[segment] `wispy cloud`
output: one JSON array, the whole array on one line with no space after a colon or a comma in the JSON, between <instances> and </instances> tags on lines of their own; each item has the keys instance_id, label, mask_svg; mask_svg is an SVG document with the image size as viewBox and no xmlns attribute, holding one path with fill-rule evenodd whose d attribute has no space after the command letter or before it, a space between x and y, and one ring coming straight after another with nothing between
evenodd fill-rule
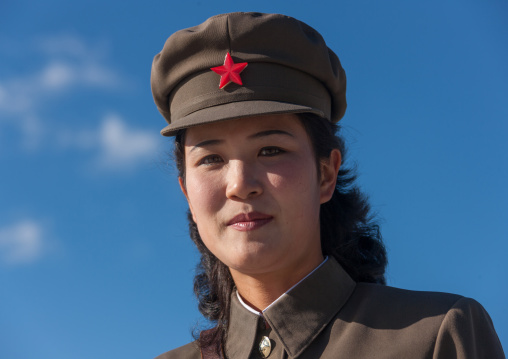
<instances>
[{"instance_id":1,"label":"wispy cloud","mask_svg":"<svg viewBox=\"0 0 508 359\"><path fill-rule=\"evenodd\" d=\"M20 129L23 135L32 140L27 142L34 144L34 119L39 118L39 113L41 109L55 103L62 96L67 96L71 93L87 88L106 89L120 89L125 81L112 67L107 65L105 46L91 46L76 37L68 36L59 37L43 39L35 43L30 51L35 53L36 58L40 59L33 70L21 73L10 72L6 75L0 77L0 127L2 122L9 121Z\"/></svg>"},{"instance_id":2,"label":"wispy cloud","mask_svg":"<svg viewBox=\"0 0 508 359\"><path fill-rule=\"evenodd\" d=\"M101 167L122 169L129 168L141 161L145 161L153 157L160 142L159 136L151 131L131 128L117 115L109 115L104 118L99 132L101 153L99 159Z\"/></svg>"},{"instance_id":3,"label":"wispy cloud","mask_svg":"<svg viewBox=\"0 0 508 359\"><path fill-rule=\"evenodd\" d=\"M37 91L44 90L53 91L53 94L60 91L73 87L77 88L82 87L100 87L105 88L110 87L114 87L120 83L119 77L111 70L98 63L89 62L73 63L59 60L50 63L45 66L35 78L31 85L36 87Z\"/></svg>"},{"instance_id":4,"label":"wispy cloud","mask_svg":"<svg viewBox=\"0 0 508 359\"><path fill-rule=\"evenodd\" d=\"M74 36L65 35L56 37L37 39L29 50L32 55L41 58L31 65L33 70L20 73L5 72L3 78L0 71L0 131L3 123L9 121L11 127L16 128L22 136L17 142L21 144L23 149L30 150L40 149L43 144L46 148L59 149L75 149L89 154L94 167L102 171L115 171L132 169L154 158L161 141L157 133L139 128L135 128L117 114L108 114L98 121L90 118L83 122L60 120L57 110L62 107L63 99L81 95L80 90L85 89L122 91L127 83L108 63L108 49L104 43L89 44ZM83 128L72 128L72 123L79 123ZM19 47L17 56L23 56L23 49ZM48 112L52 118L48 122Z\"/></svg>"},{"instance_id":5,"label":"wispy cloud","mask_svg":"<svg viewBox=\"0 0 508 359\"><path fill-rule=\"evenodd\" d=\"M84 87L110 88L117 87L122 83L121 77L112 69L105 65L100 58L95 58L89 54L86 57L56 55L43 58L40 67L30 73L14 74L9 77L0 79L0 111L23 115L35 110L44 103L70 90L77 90ZM85 47L82 43L79 47Z\"/></svg>"},{"instance_id":6,"label":"wispy cloud","mask_svg":"<svg viewBox=\"0 0 508 359\"><path fill-rule=\"evenodd\" d=\"M45 243L43 226L34 220L26 219L0 229L0 262L5 265L17 265L33 263L42 257L45 250Z\"/></svg>"},{"instance_id":7,"label":"wispy cloud","mask_svg":"<svg viewBox=\"0 0 508 359\"><path fill-rule=\"evenodd\" d=\"M104 44L100 44L93 46L87 45L80 39L69 34L62 34L58 36L46 37L38 40L36 45L39 50L49 56L68 56L82 58L90 57L95 58L100 57L106 52Z\"/></svg>"},{"instance_id":8,"label":"wispy cloud","mask_svg":"<svg viewBox=\"0 0 508 359\"><path fill-rule=\"evenodd\" d=\"M96 156L92 163L100 170L105 171L131 170L137 166L152 160L157 153L157 151L162 142L161 137L153 131L134 127L128 124L122 117L117 114L107 114L102 119L97 129L65 130L61 130L58 134L58 141L59 145L65 148L73 148L83 150L95 150Z\"/></svg>"}]
</instances>

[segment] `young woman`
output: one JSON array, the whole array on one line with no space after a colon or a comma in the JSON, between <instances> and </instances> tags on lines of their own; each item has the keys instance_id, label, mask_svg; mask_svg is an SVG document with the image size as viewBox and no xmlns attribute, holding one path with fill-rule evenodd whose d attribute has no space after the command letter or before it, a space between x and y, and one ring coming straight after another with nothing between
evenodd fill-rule
<instances>
[{"instance_id":1,"label":"young woman","mask_svg":"<svg viewBox=\"0 0 508 359\"><path fill-rule=\"evenodd\" d=\"M353 183L354 177L341 167L345 153L343 141L336 135L337 124L346 110L346 77L339 60L316 31L300 21L283 15L251 13L233 13L212 17L203 24L174 33L154 60L152 71L152 90L156 104L168 123L161 134L175 137L175 152L181 188L189 204L190 235L202 255L194 288L202 314L216 324L194 342L161 355L158 359L185 358L382 358L505 358L488 313L474 300L451 294L406 291L385 286L386 253L376 225L370 221L368 204Z\"/></svg>"}]
</instances>

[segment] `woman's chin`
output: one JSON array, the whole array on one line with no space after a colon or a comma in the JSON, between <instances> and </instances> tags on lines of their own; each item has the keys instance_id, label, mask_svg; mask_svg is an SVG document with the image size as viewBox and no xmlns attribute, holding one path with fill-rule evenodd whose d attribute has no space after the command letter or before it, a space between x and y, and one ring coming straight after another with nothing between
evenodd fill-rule
<instances>
[{"instance_id":1,"label":"woman's chin","mask_svg":"<svg viewBox=\"0 0 508 359\"><path fill-rule=\"evenodd\" d=\"M251 252L247 252L243 253L237 253L233 256L230 257L231 261L223 261L230 269L244 274L264 274L273 271L277 265L280 261L273 253Z\"/></svg>"}]
</instances>

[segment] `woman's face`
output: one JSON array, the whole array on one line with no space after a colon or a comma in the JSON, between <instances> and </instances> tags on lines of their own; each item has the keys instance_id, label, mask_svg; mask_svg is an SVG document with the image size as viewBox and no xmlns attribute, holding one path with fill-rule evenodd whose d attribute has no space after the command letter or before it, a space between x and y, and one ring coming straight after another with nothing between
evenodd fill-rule
<instances>
[{"instance_id":1,"label":"woman's face","mask_svg":"<svg viewBox=\"0 0 508 359\"><path fill-rule=\"evenodd\" d=\"M192 127L187 130L185 138L185 180L179 179L202 240L209 250L232 270L247 274L264 274L279 271L289 271L308 267L311 269L322 261L319 227L319 206L331 198L340 161L340 153L333 151L330 160L320 163L322 178L318 178L317 166L311 142L297 115L290 114L260 116L220 122Z\"/></svg>"}]
</instances>

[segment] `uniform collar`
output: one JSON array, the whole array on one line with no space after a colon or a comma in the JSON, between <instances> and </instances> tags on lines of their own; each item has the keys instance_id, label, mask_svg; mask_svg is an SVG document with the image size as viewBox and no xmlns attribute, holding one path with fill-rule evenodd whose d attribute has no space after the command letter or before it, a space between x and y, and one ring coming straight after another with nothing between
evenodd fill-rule
<instances>
[{"instance_id":1,"label":"uniform collar","mask_svg":"<svg viewBox=\"0 0 508 359\"><path fill-rule=\"evenodd\" d=\"M330 258L289 292L284 294L264 311L262 317L247 310L239 301L234 292L232 296L230 318L226 348L229 358L247 359L253 348L257 330L262 324L264 318L272 329L290 357L298 357L313 341L343 306L353 291L356 284L334 258Z\"/></svg>"},{"instance_id":2,"label":"uniform collar","mask_svg":"<svg viewBox=\"0 0 508 359\"><path fill-rule=\"evenodd\" d=\"M311 275L322 266L325 264L329 257L327 256L326 256L322 263L321 263L314 269L297 283L293 286L277 299L261 312L259 312L254 309L244 302L238 292L237 290L236 292L237 298L242 305L248 310L253 313L259 315L263 315L264 312L273 305L281 298L286 294L290 292L291 290L295 288L308 277Z\"/></svg>"}]
</instances>

